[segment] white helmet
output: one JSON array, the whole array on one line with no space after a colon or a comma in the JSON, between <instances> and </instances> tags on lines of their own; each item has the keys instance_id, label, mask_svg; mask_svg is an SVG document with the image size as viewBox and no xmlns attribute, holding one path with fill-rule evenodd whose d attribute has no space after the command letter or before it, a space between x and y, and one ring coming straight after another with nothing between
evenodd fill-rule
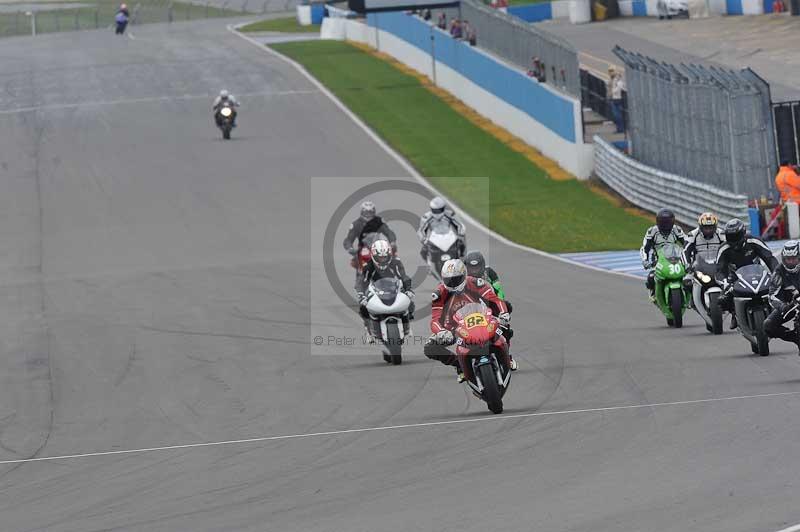
<instances>
[{"instance_id":1,"label":"white helmet","mask_svg":"<svg viewBox=\"0 0 800 532\"><path fill-rule=\"evenodd\" d=\"M221 99L225 100L229 98L229 91L224 89L220 91L219 95Z\"/></svg>"},{"instance_id":2,"label":"white helmet","mask_svg":"<svg viewBox=\"0 0 800 532\"><path fill-rule=\"evenodd\" d=\"M388 241L384 240L376 240L370 247L372 261L378 269L382 271L387 268L392 259L392 248Z\"/></svg>"},{"instance_id":3,"label":"white helmet","mask_svg":"<svg viewBox=\"0 0 800 532\"><path fill-rule=\"evenodd\" d=\"M437 196L429 202L430 211L434 219L439 220L444 216L446 205L445 201L441 197Z\"/></svg>"},{"instance_id":4,"label":"white helmet","mask_svg":"<svg viewBox=\"0 0 800 532\"><path fill-rule=\"evenodd\" d=\"M364 201L360 207L360 217L366 221L370 221L372 219L376 216L376 208L375 204L371 201Z\"/></svg>"},{"instance_id":5,"label":"white helmet","mask_svg":"<svg viewBox=\"0 0 800 532\"><path fill-rule=\"evenodd\" d=\"M781 261L785 270L791 273L796 273L800 268L800 243L796 240L789 240L784 245L781 252Z\"/></svg>"},{"instance_id":6,"label":"white helmet","mask_svg":"<svg viewBox=\"0 0 800 532\"><path fill-rule=\"evenodd\" d=\"M463 291L466 284L467 272L466 267L461 259L451 259L443 264L441 272L442 283L443 283L449 292L459 293Z\"/></svg>"}]
</instances>

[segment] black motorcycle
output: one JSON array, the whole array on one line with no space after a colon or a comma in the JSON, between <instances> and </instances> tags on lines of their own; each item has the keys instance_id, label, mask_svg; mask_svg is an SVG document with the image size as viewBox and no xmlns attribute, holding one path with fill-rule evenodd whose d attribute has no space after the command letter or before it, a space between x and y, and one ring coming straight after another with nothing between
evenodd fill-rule
<instances>
[{"instance_id":1,"label":"black motorcycle","mask_svg":"<svg viewBox=\"0 0 800 532\"><path fill-rule=\"evenodd\" d=\"M741 267L736 270L732 289L734 305L739 331L750 342L753 353L769 356L769 338L764 329L764 321L772 309L769 302L769 289L770 271L760 264L754 264Z\"/></svg>"},{"instance_id":2,"label":"black motorcycle","mask_svg":"<svg viewBox=\"0 0 800 532\"><path fill-rule=\"evenodd\" d=\"M236 116L236 112L232 105L223 104L216 112L215 120L218 126L221 130L223 135L223 139L228 140L231 138L231 131L232 131Z\"/></svg>"}]
</instances>

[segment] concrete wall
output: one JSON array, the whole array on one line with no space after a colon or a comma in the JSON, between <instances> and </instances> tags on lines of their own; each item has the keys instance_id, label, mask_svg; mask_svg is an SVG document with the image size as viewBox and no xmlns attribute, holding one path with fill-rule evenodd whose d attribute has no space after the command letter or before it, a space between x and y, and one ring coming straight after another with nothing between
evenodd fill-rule
<instances>
[{"instance_id":1,"label":"concrete wall","mask_svg":"<svg viewBox=\"0 0 800 532\"><path fill-rule=\"evenodd\" d=\"M583 142L580 102L533 80L523 72L464 42L452 39L448 34L430 26L419 18L401 13L383 13L368 16L369 27L355 21L346 21L346 38L374 46L432 79L434 67L431 50L435 51L436 83L484 116L509 131L557 162L561 167L580 178L586 178L591 174L593 165L593 146Z\"/></svg>"}]
</instances>

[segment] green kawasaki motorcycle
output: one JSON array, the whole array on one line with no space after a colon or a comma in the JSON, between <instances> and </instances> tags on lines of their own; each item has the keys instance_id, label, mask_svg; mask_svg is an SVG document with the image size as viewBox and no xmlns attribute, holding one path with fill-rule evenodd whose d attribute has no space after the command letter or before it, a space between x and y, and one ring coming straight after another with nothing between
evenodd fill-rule
<instances>
[{"instance_id":1,"label":"green kawasaki motorcycle","mask_svg":"<svg viewBox=\"0 0 800 532\"><path fill-rule=\"evenodd\" d=\"M683 315L689 304L691 296L684 286L685 266L683 262L682 251L680 247L674 244L666 244L657 251L658 258L654 272L656 305L666 317L667 324L676 328L681 328L683 324Z\"/></svg>"}]
</instances>

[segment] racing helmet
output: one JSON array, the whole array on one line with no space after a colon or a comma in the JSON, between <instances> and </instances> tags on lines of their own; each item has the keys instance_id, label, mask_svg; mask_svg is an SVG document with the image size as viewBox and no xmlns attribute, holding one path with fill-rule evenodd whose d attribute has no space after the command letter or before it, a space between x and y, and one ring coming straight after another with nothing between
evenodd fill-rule
<instances>
[{"instance_id":1,"label":"racing helmet","mask_svg":"<svg viewBox=\"0 0 800 532\"><path fill-rule=\"evenodd\" d=\"M781 251L781 262L784 268L787 272L794 273L798 272L800 269L800 241L796 240L789 240L784 245Z\"/></svg>"},{"instance_id":2,"label":"racing helmet","mask_svg":"<svg viewBox=\"0 0 800 532\"><path fill-rule=\"evenodd\" d=\"M705 212L701 214L698 220L698 225L703 236L707 239L709 239L713 236L717 229L718 220L717 216L709 212Z\"/></svg>"},{"instance_id":3,"label":"racing helmet","mask_svg":"<svg viewBox=\"0 0 800 532\"><path fill-rule=\"evenodd\" d=\"M449 292L458 293L462 292L464 289L466 284L467 272L465 264L463 263L461 259L450 259L443 264L441 274L442 282Z\"/></svg>"},{"instance_id":4,"label":"racing helmet","mask_svg":"<svg viewBox=\"0 0 800 532\"><path fill-rule=\"evenodd\" d=\"M475 250L467 253L464 258L468 276L480 278L484 276L485 270L485 259L480 251Z\"/></svg>"},{"instance_id":5,"label":"racing helmet","mask_svg":"<svg viewBox=\"0 0 800 532\"><path fill-rule=\"evenodd\" d=\"M360 216L363 220L368 221L372 220L376 215L376 208L375 204L371 201L364 201L360 207Z\"/></svg>"},{"instance_id":6,"label":"racing helmet","mask_svg":"<svg viewBox=\"0 0 800 532\"><path fill-rule=\"evenodd\" d=\"M674 226L675 220L675 215L671 210L667 209L662 209L657 212L656 218L656 224L659 231L662 235L669 235L672 230Z\"/></svg>"},{"instance_id":7,"label":"racing helmet","mask_svg":"<svg viewBox=\"0 0 800 532\"><path fill-rule=\"evenodd\" d=\"M219 96L222 100L227 100L229 97L229 91L225 89L224 89L220 91Z\"/></svg>"},{"instance_id":8,"label":"racing helmet","mask_svg":"<svg viewBox=\"0 0 800 532\"><path fill-rule=\"evenodd\" d=\"M430 201L429 205L430 211L434 219L439 220L444 216L446 205L445 201L441 197L437 196Z\"/></svg>"},{"instance_id":9,"label":"racing helmet","mask_svg":"<svg viewBox=\"0 0 800 532\"><path fill-rule=\"evenodd\" d=\"M742 248L746 240L746 228L743 222L740 219L734 218L727 222L724 232L725 233L726 241L732 248L737 250Z\"/></svg>"},{"instance_id":10,"label":"racing helmet","mask_svg":"<svg viewBox=\"0 0 800 532\"><path fill-rule=\"evenodd\" d=\"M388 241L384 240L377 240L370 246L371 255L371 259L377 268L382 271L387 268L392 259L392 248Z\"/></svg>"}]
</instances>

